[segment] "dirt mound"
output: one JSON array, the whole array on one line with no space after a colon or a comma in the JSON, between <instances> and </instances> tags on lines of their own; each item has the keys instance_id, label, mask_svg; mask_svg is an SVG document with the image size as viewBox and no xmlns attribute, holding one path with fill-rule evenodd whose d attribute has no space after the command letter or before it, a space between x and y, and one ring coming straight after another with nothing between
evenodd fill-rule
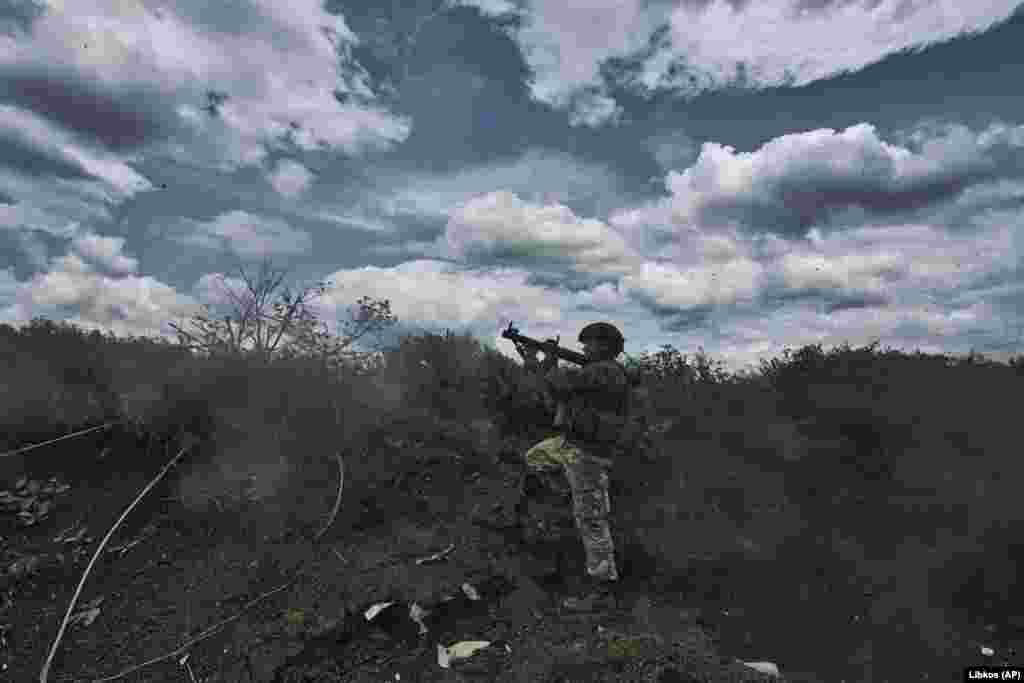
<instances>
[{"instance_id":1,"label":"dirt mound","mask_svg":"<svg viewBox=\"0 0 1024 683\"><path fill-rule=\"evenodd\" d=\"M119 529L97 561L77 602L79 612L63 637L50 680L95 680L140 667L124 680L159 681L190 675L205 681L579 681L768 680L765 676L717 654L710 627L685 599L666 592L624 548L624 592L617 610L571 614L558 605L574 587L565 577L582 576L582 547L574 536L515 546L503 532L474 524L484 511L513 502L512 471L497 461L442 446L402 444L389 454L385 447L352 462L352 489L348 477L341 511L318 547L307 533L326 519L337 494L337 472L310 470L262 501L221 499L203 511L177 497L187 461L151 491ZM99 477L106 460L94 464L90 478L73 481L57 468L40 480L41 460L34 465L31 481L11 482L9 514L1 516L5 569L19 567L4 577L0 617L4 674L17 681L36 678L80 577L103 536L153 475L112 469ZM490 647L443 667L436 648L467 640L488 642ZM392 602L367 620L368 608ZM285 590L277 590L297 570L298 578ZM411 617L413 604L423 613L419 624ZM46 500L25 502L33 494ZM401 463L392 472L384 464Z\"/></svg>"}]
</instances>

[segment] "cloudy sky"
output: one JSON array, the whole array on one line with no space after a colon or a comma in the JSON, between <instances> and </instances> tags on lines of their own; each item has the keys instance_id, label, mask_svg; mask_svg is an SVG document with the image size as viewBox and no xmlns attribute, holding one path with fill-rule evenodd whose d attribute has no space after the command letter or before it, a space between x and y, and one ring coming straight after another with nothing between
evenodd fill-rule
<instances>
[{"instance_id":1,"label":"cloudy sky","mask_svg":"<svg viewBox=\"0 0 1024 683\"><path fill-rule=\"evenodd\" d=\"M560 336L572 349L580 326L598 319L620 324L632 355L670 344L688 354L701 347L734 370L808 343L886 346L958 354L974 349L996 359L1024 350L1024 89L1024 14L1020 0L380 0L0 0L0 322L19 324L39 315L123 334L164 334L199 304L219 302L218 277L270 257L296 283L331 282L317 309L332 325L361 296L389 299L405 330L465 329L509 352L497 333L510 319L534 337Z\"/></svg>"}]
</instances>

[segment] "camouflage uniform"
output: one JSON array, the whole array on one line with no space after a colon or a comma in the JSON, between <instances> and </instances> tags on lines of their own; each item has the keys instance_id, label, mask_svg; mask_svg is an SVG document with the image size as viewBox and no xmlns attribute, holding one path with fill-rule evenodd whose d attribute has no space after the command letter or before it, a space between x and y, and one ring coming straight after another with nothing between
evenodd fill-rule
<instances>
[{"instance_id":1,"label":"camouflage uniform","mask_svg":"<svg viewBox=\"0 0 1024 683\"><path fill-rule=\"evenodd\" d=\"M598 580L615 581L618 576L608 518L610 511L608 470L622 449L620 445L627 416L630 387L623 367L613 359L588 363L580 371L570 372L554 369L545 378L550 394L559 405L555 425L560 433L537 444L526 452L527 477L531 473L541 476L564 473L571 490L574 518L586 552L587 574Z\"/></svg>"}]
</instances>

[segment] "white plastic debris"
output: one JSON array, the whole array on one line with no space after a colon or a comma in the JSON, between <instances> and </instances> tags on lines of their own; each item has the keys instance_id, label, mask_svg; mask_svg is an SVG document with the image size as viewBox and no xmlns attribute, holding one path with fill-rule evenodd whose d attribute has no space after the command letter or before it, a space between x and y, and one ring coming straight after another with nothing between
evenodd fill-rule
<instances>
[{"instance_id":1,"label":"white plastic debris","mask_svg":"<svg viewBox=\"0 0 1024 683\"><path fill-rule=\"evenodd\" d=\"M478 592L475 587L468 583L464 583L460 586L463 592L470 600L475 601L479 601L481 598Z\"/></svg>"},{"instance_id":2,"label":"white plastic debris","mask_svg":"<svg viewBox=\"0 0 1024 683\"><path fill-rule=\"evenodd\" d=\"M447 548L439 552L423 558L416 560L416 564L419 565L440 561L456 549L454 544L450 544Z\"/></svg>"},{"instance_id":3,"label":"white plastic debris","mask_svg":"<svg viewBox=\"0 0 1024 683\"><path fill-rule=\"evenodd\" d=\"M987 656L993 656L995 653L992 648L983 645L980 649L982 655Z\"/></svg>"},{"instance_id":4,"label":"white plastic debris","mask_svg":"<svg viewBox=\"0 0 1024 683\"><path fill-rule=\"evenodd\" d=\"M464 659L471 657L478 651L490 646L490 641L460 641L446 648L437 644L438 660L438 664L443 668L450 668L450 665L453 660Z\"/></svg>"},{"instance_id":5,"label":"white plastic debris","mask_svg":"<svg viewBox=\"0 0 1024 683\"><path fill-rule=\"evenodd\" d=\"M73 615L69 622L69 626L77 624L81 624L87 627L91 626L100 613L100 606L104 601L104 597L100 596L82 605L83 609Z\"/></svg>"},{"instance_id":6,"label":"white plastic debris","mask_svg":"<svg viewBox=\"0 0 1024 683\"><path fill-rule=\"evenodd\" d=\"M372 621L380 612L394 604L393 602L387 602L383 603L378 603L373 605L367 609L364 615L367 621Z\"/></svg>"},{"instance_id":7,"label":"white plastic debris","mask_svg":"<svg viewBox=\"0 0 1024 683\"><path fill-rule=\"evenodd\" d=\"M780 677L781 675L778 667L774 663L768 662L740 662L744 665L759 672L776 677Z\"/></svg>"},{"instance_id":8,"label":"white plastic debris","mask_svg":"<svg viewBox=\"0 0 1024 683\"><path fill-rule=\"evenodd\" d=\"M418 626L420 635L425 635L428 631L428 630L423 622L423 617L427 616L429 612L418 605L418 604L414 602L410 604L409 616L411 620L415 622Z\"/></svg>"}]
</instances>

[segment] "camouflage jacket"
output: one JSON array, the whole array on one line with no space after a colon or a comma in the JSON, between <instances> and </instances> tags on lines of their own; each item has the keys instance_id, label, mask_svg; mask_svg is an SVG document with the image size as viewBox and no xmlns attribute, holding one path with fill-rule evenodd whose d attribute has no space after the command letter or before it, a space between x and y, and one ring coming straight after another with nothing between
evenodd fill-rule
<instances>
[{"instance_id":1,"label":"camouflage jacket","mask_svg":"<svg viewBox=\"0 0 1024 683\"><path fill-rule=\"evenodd\" d=\"M545 378L546 389L559 407L554 426L563 430L567 436L586 445L606 452L623 444L630 415L630 385L624 367L614 360L588 363L580 369L565 370L556 368L548 372Z\"/></svg>"}]
</instances>

